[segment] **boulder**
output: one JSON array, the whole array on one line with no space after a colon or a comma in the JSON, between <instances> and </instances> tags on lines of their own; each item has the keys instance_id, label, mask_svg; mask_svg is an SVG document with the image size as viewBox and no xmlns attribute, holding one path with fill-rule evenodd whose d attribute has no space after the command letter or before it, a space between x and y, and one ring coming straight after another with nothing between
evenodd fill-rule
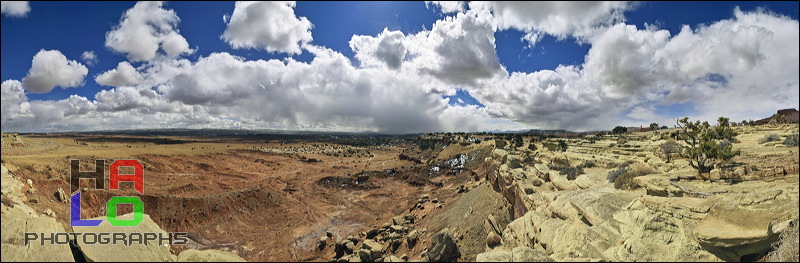
<instances>
[{"instance_id":1,"label":"boulder","mask_svg":"<svg viewBox=\"0 0 800 263\"><path fill-rule=\"evenodd\" d=\"M384 246L379 243L373 240L368 239L363 242L362 246L362 250L368 250L372 259L376 259L380 257L383 253ZM361 259L364 260L364 258Z\"/></svg>"},{"instance_id":2,"label":"boulder","mask_svg":"<svg viewBox=\"0 0 800 263\"><path fill-rule=\"evenodd\" d=\"M372 239L379 234L380 230L377 228L372 228L366 232L366 238L368 239Z\"/></svg>"},{"instance_id":3,"label":"boulder","mask_svg":"<svg viewBox=\"0 0 800 263\"><path fill-rule=\"evenodd\" d=\"M605 260L610 261L696 261L700 262L723 261L717 253L711 253L701 246L692 235L692 229L700 219L706 216L708 209L718 201L718 197L698 198L661 197L645 195L635 200L613 216L614 221L619 222L619 240L609 240L610 247L602 252ZM587 246L587 250L598 247L603 244L596 244ZM589 235L595 231L589 231ZM590 255L579 255L585 257Z\"/></svg>"},{"instance_id":4,"label":"boulder","mask_svg":"<svg viewBox=\"0 0 800 263\"><path fill-rule=\"evenodd\" d=\"M0 220L2 227L0 234L0 245L1 249L0 258L3 262L16 261L74 261L69 244L53 244L41 245L40 241L24 246L25 233L61 233L66 232L63 227L54 217L40 217L38 213L24 202L26 199L22 191L24 184L9 172L4 165L0 165L2 172L2 202Z\"/></svg>"},{"instance_id":5,"label":"boulder","mask_svg":"<svg viewBox=\"0 0 800 263\"><path fill-rule=\"evenodd\" d=\"M493 248L501 244L501 237L493 231L491 232L489 232L486 239L486 244L489 248Z\"/></svg>"},{"instance_id":6,"label":"boulder","mask_svg":"<svg viewBox=\"0 0 800 263\"><path fill-rule=\"evenodd\" d=\"M511 251L503 249L495 249L490 251L483 253L478 254L475 261L478 262L511 262L512 255Z\"/></svg>"},{"instance_id":7,"label":"boulder","mask_svg":"<svg viewBox=\"0 0 800 263\"><path fill-rule=\"evenodd\" d=\"M97 244L85 244L81 238L77 243L87 260L95 262L101 261L174 261L178 258L170 252L169 245L159 244L159 241L149 241L146 246L141 244L132 244L128 246L109 244L105 245ZM121 233L159 233L164 236L167 236L167 232L163 230L151 219L149 215L143 214L144 218L138 226L126 227L114 227L106 220L104 216L91 219L104 221L97 227L77 226L72 227L73 232L80 233L110 233L114 232ZM124 215L118 217L122 219L133 217L132 213Z\"/></svg>"},{"instance_id":8,"label":"boulder","mask_svg":"<svg viewBox=\"0 0 800 263\"><path fill-rule=\"evenodd\" d=\"M319 241L318 246L320 250L322 250L326 247L328 238L327 236L324 236L319 239Z\"/></svg>"},{"instance_id":9,"label":"boulder","mask_svg":"<svg viewBox=\"0 0 800 263\"><path fill-rule=\"evenodd\" d=\"M180 253L177 257L177 262L245 262L247 261L237 255L233 254L229 252L217 250L201 250L189 249Z\"/></svg>"},{"instance_id":10,"label":"boulder","mask_svg":"<svg viewBox=\"0 0 800 263\"><path fill-rule=\"evenodd\" d=\"M528 247L517 247L512 250L512 259L511 257L512 262L554 262L554 260L544 253L533 249Z\"/></svg>"},{"instance_id":11,"label":"boulder","mask_svg":"<svg viewBox=\"0 0 800 263\"><path fill-rule=\"evenodd\" d=\"M43 213L43 215L49 216L50 217L54 217L55 219L56 215L51 209L46 209Z\"/></svg>"},{"instance_id":12,"label":"boulder","mask_svg":"<svg viewBox=\"0 0 800 263\"><path fill-rule=\"evenodd\" d=\"M430 261L443 262L452 262L457 260L461 255L458 247L453 238L449 233L443 231L436 234L431 238L430 245L428 249L428 257Z\"/></svg>"},{"instance_id":13,"label":"boulder","mask_svg":"<svg viewBox=\"0 0 800 263\"><path fill-rule=\"evenodd\" d=\"M554 173L553 171L549 177L549 178L555 187L560 190L568 190L566 191L576 190L579 188L574 181L575 180L568 180L565 175L561 175L554 171Z\"/></svg>"},{"instance_id":14,"label":"boulder","mask_svg":"<svg viewBox=\"0 0 800 263\"><path fill-rule=\"evenodd\" d=\"M507 158L507 163L509 167L509 168L513 169L522 167L521 163L521 159L519 155L508 155Z\"/></svg>"},{"instance_id":15,"label":"boulder","mask_svg":"<svg viewBox=\"0 0 800 263\"><path fill-rule=\"evenodd\" d=\"M638 196L627 191L619 191L609 187L605 187L588 191L570 198L571 205L592 225L598 225L603 222L606 222L613 219L613 215L617 212L621 210Z\"/></svg>"},{"instance_id":16,"label":"boulder","mask_svg":"<svg viewBox=\"0 0 800 263\"><path fill-rule=\"evenodd\" d=\"M506 157L508 156L508 152L502 149L494 149L492 153L492 158L502 164L506 162Z\"/></svg>"},{"instance_id":17,"label":"boulder","mask_svg":"<svg viewBox=\"0 0 800 263\"><path fill-rule=\"evenodd\" d=\"M384 258L383 262L404 262L404 260L393 255L390 256L385 258Z\"/></svg>"},{"instance_id":18,"label":"boulder","mask_svg":"<svg viewBox=\"0 0 800 263\"><path fill-rule=\"evenodd\" d=\"M692 232L700 244L724 251L731 254L726 260L739 259L744 255L763 252L771 249L771 245L778 237L776 226L781 225L792 218L792 214L796 215L797 208L796 203L797 193L793 193L793 198L779 190L763 191L749 193L741 196L737 200L723 199L710 209L707 215L698 223Z\"/></svg>"},{"instance_id":19,"label":"boulder","mask_svg":"<svg viewBox=\"0 0 800 263\"><path fill-rule=\"evenodd\" d=\"M418 230L412 230L407 236L407 243L409 247L413 247L415 245L420 233Z\"/></svg>"},{"instance_id":20,"label":"boulder","mask_svg":"<svg viewBox=\"0 0 800 263\"><path fill-rule=\"evenodd\" d=\"M587 250L587 246L589 242L587 235L589 228L586 224L579 220L570 220L563 222L566 223L556 230L552 242L553 257L563 258L569 256L585 257L588 255Z\"/></svg>"},{"instance_id":21,"label":"boulder","mask_svg":"<svg viewBox=\"0 0 800 263\"><path fill-rule=\"evenodd\" d=\"M359 258L361 262L374 262L376 258L372 257L372 252L371 254L370 250L364 249L362 248L357 252L353 258Z\"/></svg>"},{"instance_id":22,"label":"boulder","mask_svg":"<svg viewBox=\"0 0 800 263\"><path fill-rule=\"evenodd\" d=\"M722 173L720 169L714 169L709 172L709 180L716 181L721 179L721 175Z\"/></svg>"},{"instance_id":23,"label":"boulder","mask_svg":"<svg viewBox=\"0 0 800 263\"><path fill-rule=\"evenodd\" d=\"M343 245L344 252L348 254L352 254L354 252L355 248L355 243L351 241L346 241Z\"/></svg>"},{"instance_id":24,"label":"boulder","mask_svg":"<svg viewBox=\"0 0 800 263\"><path fill-rule=\"evenodd\" d=\"M28 217L24 218L3 213L1 217L2 221L2 244L2 253L0 253L0 257L3 262L16 261L74 261L69 244L46 244L42 246L39 242L29 244L29 246L24 246L24 233L30 232L35 233L61 233L65 232L64 227L53 218L47 217Z\"/></svg>"},{"instance_id":25,"label":"boulder","mask_svg":"<svg viewBox=\"0 0 800 263\"><path fill-rule=\"evenodd\" d=\"M406 221L404 217L402 216L396 216L392 218L393 224L397 226L402 226Z\"/></svg>"},{"instance_id":26,"label":"boulder","mask_svg":"<svg viewBox=\"0 0 800 263\"><path fill-rule=\"evenodd\" d=\"M57 200L63 203L67 203L68 202L68 198L66 194L62 188L60 186L57 190L57 192L55 193Z\"/></svg>"}]
</instances>

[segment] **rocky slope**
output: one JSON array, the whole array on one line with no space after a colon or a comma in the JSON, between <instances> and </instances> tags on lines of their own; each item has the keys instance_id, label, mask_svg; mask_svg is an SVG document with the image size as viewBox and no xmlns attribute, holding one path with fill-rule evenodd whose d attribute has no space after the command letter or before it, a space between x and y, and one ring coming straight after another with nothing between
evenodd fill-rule
<instances>
[{"instance_id":1,"label":"rocky slope","mask_svg":"<svg viewBox=\"0 0 800 263\"><path fill-rule=\"evenodd\" d=\"M725 180L674 180L696 174L681 159L667 164L656 147L665 140L643 133L637 138L629 138L624 147L611 146L617 141L603 140L595 142L572 140L568 152L541 150L538 156L539 163L519 163L521 151L496 150L487 161L492 167L486 177L513 206L514 220L501 232L502 244L475 257L479 261L518 261L514 252L527 251L535 256L531 261L546 261L548 257L558 261L730 261L753 260L764 255L782 232L789 228L789 222L798 217L798 196L797 147L785 148L754 144L752 140L764 132L746 127L736 147L743 149L743 157L736 159L750 172L750 176L733 184ZM623 163L640 163L655 168L655 174L633 178L633 183L640 187L634 190L618 190L606 178L607 174ZM585 173L571 181L552 165L566 163L573 167L589 161L597 166L584 169ZM777 130L787 133L797 132L797 126L785 126ZM778 165L763 159L785 158Z\"/></svg>"},{"instance_id":2,"label":"rocky slope","mask_svg":"<svg viewBox=\"0 0 800 263\"><path fill-rule=\"evenodd\" d=\"M33 184L29 182L23 183L21 179L14 176L6 167L2 165L2 241L1 246L2 261L93 261L155 261L159 262L188 261L224 261L228 262L245 261L241 257L224 251L214 250L205 250L201 251L192 249L182 251L179 255L173 255L168 246L160 246L151 241L148 246L134 244L128 247L120 245L86 245L79 239L77 246L72 248L68 245L46 245L34 244L24 245L24 233L28 232L41 233L56 233L67 232L64 228L56 219L56 215L51 211L38 212L26 204L28 200L24 193L33 189ZM107 220L97 227L73 227L71 232L82 233L90 232L97 233L119 232L134 233L132 232L167 233L151 220L149 215L144 215L144 220L136 227L111 227ZM104 219L104 217L92 218L95 219ZM124 218L125 214L119 217Z\"/></svg>"}]
</instances>

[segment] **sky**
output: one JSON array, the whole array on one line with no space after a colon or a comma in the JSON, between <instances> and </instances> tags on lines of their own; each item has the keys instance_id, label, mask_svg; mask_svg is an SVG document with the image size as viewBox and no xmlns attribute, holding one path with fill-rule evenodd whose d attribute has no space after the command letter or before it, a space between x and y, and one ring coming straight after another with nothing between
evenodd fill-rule
<instances>
[{"instance_id":1,"label":"sky","mask_svg":"<svg viewBox=\"0 0 800 263\"><path fill-rule=\"evenodd\" d=\"M616 126L648 126L653 122L672 127L679 117L713 122L722 115L736 121L766 118L782 108L800 108L800 32L797 2L320 2L2 2L1 78L2 79L2 132L52 132L176 128L265 129L399 133L499 131L533 129L564 129L576 131L609 130Z\"/></svg>"}]
</instances>

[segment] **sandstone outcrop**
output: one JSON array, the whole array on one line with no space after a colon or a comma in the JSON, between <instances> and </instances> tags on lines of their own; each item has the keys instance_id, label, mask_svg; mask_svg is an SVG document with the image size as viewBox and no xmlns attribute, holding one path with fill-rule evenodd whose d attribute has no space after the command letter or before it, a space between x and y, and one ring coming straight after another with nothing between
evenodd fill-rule
<instances>
[{"instance_id":1,"label":"sandstone outcrop","mask_svg":"<svg viewBox=\"0 0 800 263\"><path fill-rule=\"evenodd\" d=\"M790 221L798 217L798 180L796 160L787 162L789 166L767 163L758 168L746 165L735 169L719 170L714 181L692 180L670 180L676 178L692 178L695 173L684 160L674 157L671 163L666 163L656 154L661 138L648 138L639 141L629 140L620 148L610 147L606 144L585 142L571 148L566 152L545 152L537 157L545 163L514 169L510 162L517 153L513 150L494 150L492 158L486 158L492 167L487 174L487 180L513 204L515 197L509 189L515 187L521 189L524 214L514 213L514 220L499 233L502 238L501 244L477 256L477 261L514 261L515 249L528 249L558 261L738 261L752 259L769 251L781 232L788 228ZM632 183L640 188L628 191L616 189L607 180L605 175L621 163L645 163L657 169L657 173L633 178ZM590 162L600 166L588 169L573 181L548 168L547 162L565 166ZM738 183L730 184L724 178L734 178L733 173L740 173Z\"/></svg>"},{"instance_id":2,"label":"sandstone outcrop","mask_svg":"<svg viewBox=\"0 0 800 263\"><path fill-rule=\"evenodd\" d=\"M2 196L5 201L2 205L2 213L1 217L2 225L0 244L2 251L0 255L3 262L14 261L75 261L68 244L50 244L32 243L24 247L24 232L41 233L65 232L63 226L51 217L41 217L29 206L25 203L27 199L22 191L23 181L11 174L3 164L0 168L2 172Z\"/></svg>"}]
</instances>

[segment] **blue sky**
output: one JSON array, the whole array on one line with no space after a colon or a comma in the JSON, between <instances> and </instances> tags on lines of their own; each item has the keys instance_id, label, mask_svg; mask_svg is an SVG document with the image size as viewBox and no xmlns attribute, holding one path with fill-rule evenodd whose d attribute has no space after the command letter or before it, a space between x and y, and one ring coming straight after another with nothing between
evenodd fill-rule
<instances>
[{"instance_id":1,"label":"blue sky","mask_svg":"<svg viewBox=\"0 0 800 263\"><path fill-rule=\"evenodd\" d=\"M383 31L400 33L406 52L401 56L403 77L420 75L420 79L434 77L419 84L422 93L404 99L447 99L448 103L422 112L409 112L410 116L429 113L438 114L426 122L436 122L435 130L491 130L506 128L568 128L580 130L603 129L599 124L578 125L562 123L558 119L598 118L597 123L608 123L596 114L581 112L564 117L566 110L550 114L535 110L546 105L536 102L544 96L528 95L518 98L497 91L518 88L527 94L546 93L547 86L532 87L510 82L512 74L523 74L537 83L545 83L541 78L547 72L557 71L562 95L550 96L566 103L577 96L569 91L579 83L594 82L585 78L594 74L586 59L592 47L601 52L599 42L605 29L620 24L632 25L644 33L647 24L669 33L667 41L674 40L685 24L694 30L723 21L746 21L735 12L781 18L790 27L797 24L798 2L652 2L630 3L620 8L597 11L624 17L613 22L591 21L589 33L577 30L557 31L545 23L529 22L538 19L534 14L502 18L501 6L488 7L488 25L494 28L485 37L493 37L494 52L485 62L486 50L477 50L484 36L463 29L466 36L478 36L475 43L465 43L464 49L478 52L480 67L469 65L451 70L448 65L458 63L458 58L449 62L441 49L435 49L433 57L415 37L424 35L432 41L440 40L433 33L447 29L444 24L467 22L467 17L487 21L476 5L463 4L460 11L445 13L438 5L421 2L368 2L299 2L289 7L294 19L306 18L313 26L306 29L314 40L297 42L300 53L283 50L269 52L270 42L251 43L251 48L235 48L234 43L246 38L227 40L221 37L234 24L230 19L237 7L234 2L169 2L157 8L173 11L180 21L172 25L188 44L186 52L168 58L194 64L216 52L238 57L242 62L279 60L286 65L288 58L309 66L322 59L309 46L329 49L347 59L357 74L376 74L369 68L386 66L357 58L351 42L355 34L381 40ZM95 79L98 75L116 68L118 63L128 61L146 79L145 69L165 61L131 59L131 53L115 51L107 45L107 33L119 27L126 10L132 9L137 2L30 2L28 12L23 15L7 14L5 5L2 18L2 65L0 73L1 80L23 80L32 68L32 58L41 50L57 50L69 60L76 60L88 69L81 86L66 88L58 85L47 93L36 93L23 86L26 101L63 101L74 95L88 99L90 111L99 111L95 95L102 91L112 91L120 87L99 85ZM625 95L623 100L615 91L630 90L625 83L613 80L593 87L610 99L603 102L615 105L604 118L633 125L650 121L630 116L631 112L640 112L655 119L668 120L667 116L691 114L703 119L719 112L690 99L683 99L672 88L689 89L697 93L709 85L696 79L682 80L681 84L650 83L637 85L654 87ZM382 126L376 119L384 116L354 113L360 111L385 111L373 108L345 109L331 117L337 121L312 116L315 112L292 113L292 107L250 108L259 114L228 112L214 115L227 105L203 104L204 122L182 121L185 127L229 126L260 127L280 123L287 128L376 130L394 132L389 126ZM8 130L98 129L104 126L72 126L59 122L63 120L78 121L89 116L82 113L37 122L39 126L19 126ZM198 106L175 97L168 89L177 82L171 79L158 83L129 85L152 91L163 97L163 103L183 106ZM442 123L443 118L454 114L477 114L484 124L471 124L462 128L454 123ZM757 118L773 109L763 106L734 113L735 118ZM774 87L796 95L796 75L791 75L787 83L776 83ZM697 74L721 74L736 79L737 72L714 70ZM537 33L542 37L534 44L522 39L528 33ZM85 50L97 55L93 63L80 59ZM797 99L782 99L778 106L797 106ZM153 104L141 103L133 107L139 111L150 111ZM164 111L191 119L184 110L173 109ZM730 96L741 96L749 91L732 88ZM252 118L250 122L233 124L217 120L238 120ZM567 71L573 71L582 76L572 82ZM157 123L144 123L136 127L163 127ZM559 72L557 68L572 65L575 69ZM4 100L4 115L13 102ZM796 50L797 41L789 45L791 53ZM624 62L624 55L609 55ZM427 69L430 62L442 64ZM381 56L370 53L378 61L383 61ZM3 120L20 120L5 115ZM439 29L433 29L438 21L442 21ZM410 105L397 101L390 101L399 105ZM713 65L697 68L718 68ZM224 94L237 92L225 89ZM291 112L282 115L271 112Z\"/></svg>"}]
</instances>

